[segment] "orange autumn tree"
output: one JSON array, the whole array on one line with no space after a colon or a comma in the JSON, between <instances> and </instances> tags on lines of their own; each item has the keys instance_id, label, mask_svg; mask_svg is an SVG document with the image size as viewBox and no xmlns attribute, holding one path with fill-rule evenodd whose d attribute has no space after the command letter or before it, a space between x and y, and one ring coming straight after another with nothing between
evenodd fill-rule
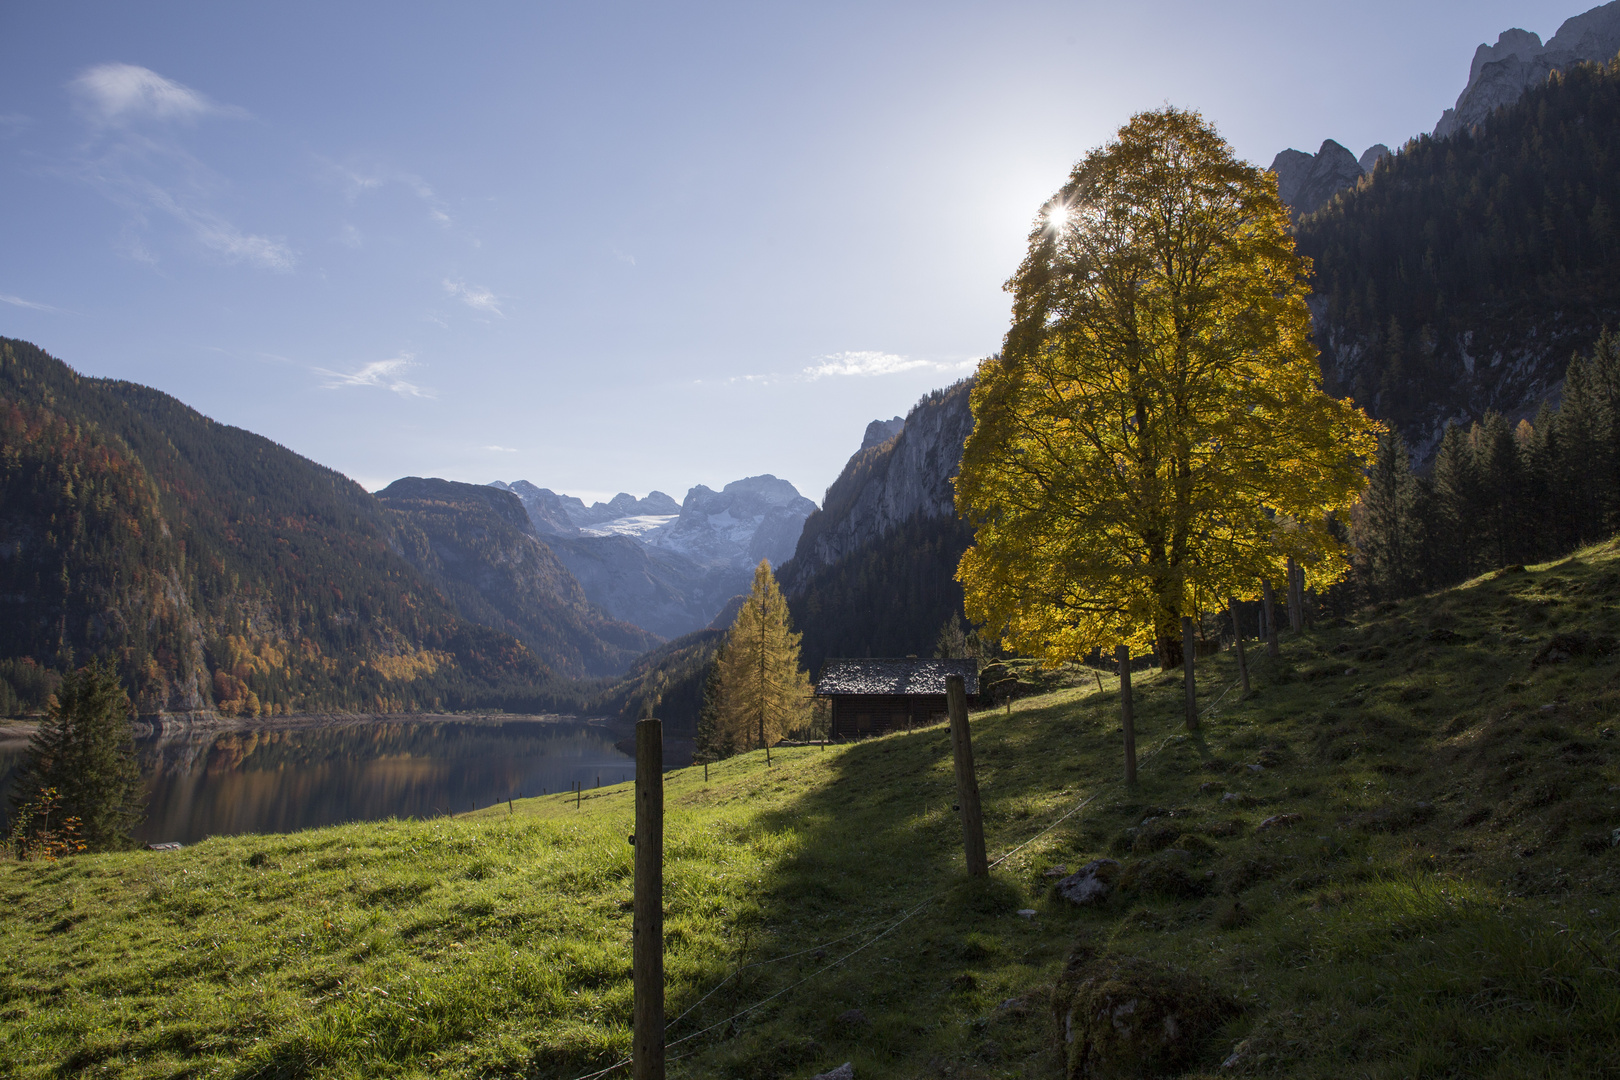
<instances>
[{"instance_id":1,"label":"orange autumn tree","mask_svg":"<svg viewBox=\"0 0 1620 1080\"><path fill-rule=\"evenodd\" d=\"M1028 254L1008 286L1015 300L1002 354L982 362L972 394L974 425L955 484L958 511L975 525L975 540L958 565L969 616L1012 647L1056 663L1120 644L1157 647L1165 665L1180 664L1179 619L1221 605L1228 595L1254 596L1263 577L1279 577L1289 556L1305 566L1313 586L1337 580L1348 570L1345 547L1330 529L1329 516L1347 511L1366 485L1360 462L1373 451L1378 426L1356 406L1323 393L1306 303L1308 262L1296 254L1274 177L1236 159L1228 145L1197 113L1170 108L1136 115L1111 143L1088 154L1044 207L1029 238Z\"/></svg>"}]
</instances>

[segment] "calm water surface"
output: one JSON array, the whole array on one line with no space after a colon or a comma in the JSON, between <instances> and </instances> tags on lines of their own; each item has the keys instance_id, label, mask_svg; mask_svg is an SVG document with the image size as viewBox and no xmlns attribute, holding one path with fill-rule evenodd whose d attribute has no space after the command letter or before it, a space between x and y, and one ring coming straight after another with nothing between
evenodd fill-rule
<instances>
[{"instance_id":1,"label":"calm water surface","mask_svg":"<svg viewBox=\"0 0 1620 1080\"><path fill-rule=\"evenodd\" d=\"M247 730L171 732L138 738L137 749L149 796L147 821L134 832L140 842L194 842L211 835L284 832L344 822L462 812L512 798L569 790L576 781L588 789L634 779L634 761L616 748L608 730L569 717L478 720L378 720L322 726L284 726ZM0 786L8 788L26 743L0 742ZM666 748L666 766L681 765L679 747Z\"/></svg>"}]
</instances>

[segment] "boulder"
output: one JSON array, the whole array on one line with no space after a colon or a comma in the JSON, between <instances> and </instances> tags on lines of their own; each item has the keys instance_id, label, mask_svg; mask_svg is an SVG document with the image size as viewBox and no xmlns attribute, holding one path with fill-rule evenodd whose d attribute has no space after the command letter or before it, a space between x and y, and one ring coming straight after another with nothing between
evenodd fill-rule
<instances>
[{"instance_id":1,"label":"boulder","mask_svg":"<svg viewBox=\"0 0 1620 1080\"><path fill-rule=\"evenodd\" d=\"M1104 858L1091 861L1075 873L1059 881L1055 887L1060 897L1074 904L1085 906L1100 904L1108 898L1121 870L1121 864L1116 860Z\"/></svg>"},{"instance_id":2,"label":"boulder","mask_svg":"<svg viewBox=\"0 0 1620 1080\"><path fill-rule=\"evenodd\" d=\"M811 1080L854 1080L855 1074L851 1062L846 1062L838 1067L825 1073L818 1074Z\"/></svg>"},{"instance_id":3,"label":"boulder","mask_svg":"<svg viewBox=\"0 0 1620 1080\"><path fill-rule=\"evenodd\" d=\"M1075 1080L1177 1075L1189 1069L1200 1058L1217 1030L1241 1011L1240 1006L1203 979L1156 962L1129 956L1099 956L1083 947L1072 955L1053 993L1056 1032L1066 1079Z\"/></svg>"}]
</instances>

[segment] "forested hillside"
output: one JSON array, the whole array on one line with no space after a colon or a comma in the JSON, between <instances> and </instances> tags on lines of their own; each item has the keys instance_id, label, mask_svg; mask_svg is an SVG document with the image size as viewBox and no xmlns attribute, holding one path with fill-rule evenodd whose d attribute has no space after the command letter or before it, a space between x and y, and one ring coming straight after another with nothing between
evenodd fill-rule
<instances>
[{"instance_id":1,"label":"forested hillside","mask_svg":"<svg viewBox=\"0 0 1620 1080\"><path fill-rule=\"evenodd\" d=\"M1373 175L1296 225L1299 250L1314 260L1317 330L1329 391L1349 395L1401 429L1420 463L1433 457L1447 419L1481 419L1489 409L1504 413L1533 408L1560 380L1572 350L1588 348L1605 324L1620 325L1620 261L1615 214L1620 211L1620 64L1574 66L1495 114L1482 127L1440 139L1422 136L1379 163Z\"/></svg>"},{"instance_id":2,"label":"forested hillside","mask_svg":"<svg viewBox=\"0 0 1620 1080\"><path fill-rule=\"evenodd\" d=\"M467 619L403 556L383 506L355 483L260 436L210 420L166 394L127 382L83 377L29 343L0 338L0 678L0 705L38 709L56 671L96 654L111 655L142 712L209 710L248 716L295 711L489 707L544 708L559 686L554 670L514 637Z\"/></svg>"},{"instance_id":3,"label":"forested hillside","mask_svg":"<svg viewBox=\"0 0 1620 1080\"><path fill-rule=\"evenodd\" d=\"M573 677L607 677L624 671L636 658L658 644L660 638L636 626L614 620L588 602L582 588L546 544L538 538L519 496L490 486L412 477L399 480L377 493L407 559L441 589L465 619L502 630L523 642L564 674Z\"/></svg>"}]
</instances>

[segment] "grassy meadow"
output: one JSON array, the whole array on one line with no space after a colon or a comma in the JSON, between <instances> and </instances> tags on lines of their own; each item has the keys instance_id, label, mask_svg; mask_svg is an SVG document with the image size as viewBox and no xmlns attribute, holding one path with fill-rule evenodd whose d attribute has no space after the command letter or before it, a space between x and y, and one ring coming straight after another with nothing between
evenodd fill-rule
<instances>
[{"instance_id":1,"label":"grassy meadow","mask_svg":"<svg viewBox=\"0 0 1620 1080\"><path fill-rule=\"evenodd\" d=\"M1231 651L1199 662L1203 730L1182 730L1179 676L1137 676L1141 784L1123 787L1114 679L1054 691L973 718L990 858L1003 858L986 881L964 876L948 734L942 726L845 746L756 753L667 775L665 927L673 1077L803 1078L852 1060L858 1077L1047 1077L1058 1073L1048 992L1074 943L1168 962L1206 976L1245 1007L1207 1047L1199 1075L1337 1077L1587 1077L1620 1075L1620 652L1620 549L1609 545L1548 566L1505 572L1285 640L1279 661L1249 643L1254 692L1240 695ZM525 801L459 817L210 840L185 850L0 864L0 1076L275 1077L454 1076L575 1078L620 1062L630 1047L631 800L626 786ZM1054 897L1055 872L1106 855L1126 862L1133 885L1097 909L1077 909ZM1300 820L1260 830L1262 820L1287 813Z\"/></svg>"}]
</instances>

